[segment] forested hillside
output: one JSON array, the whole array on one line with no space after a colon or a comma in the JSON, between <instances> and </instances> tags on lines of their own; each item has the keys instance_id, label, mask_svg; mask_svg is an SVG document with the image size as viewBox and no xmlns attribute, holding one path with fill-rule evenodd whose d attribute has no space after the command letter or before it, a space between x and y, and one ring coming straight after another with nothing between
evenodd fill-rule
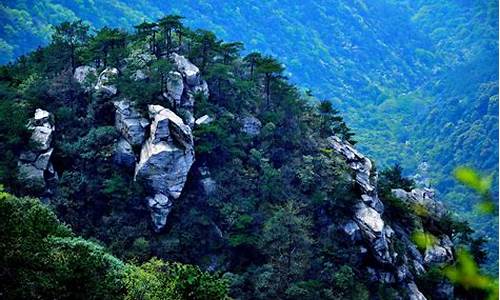
<instances>
[{"instance_id":1,"label":"forested hillside","mask_svg":"<svg viewBox=\"0 0 500 300\"><path fill-rule=\"evenodd\" d=\"M210 31L185 28L179 15L168 15L152 22L141 22L130 32L108 26L94 32L83 21L65 22L55 26L50 44L0 68L0 136L1 140L0 181L8 193L0 193L1 232L0 294L9 299L31 298L54 299L112 298L125 299L395 299L498 298L498 283L478 268L486 262L485 240L475 236L474 231L441 203L432 189L417 187L411 178L406 178L398 165L383 170L354 147L356 137L330 101L318 99L288 81L285 67L274 57L255 52L241 55L243 43L223 41ZM457 178L478 192L491 205L489 181L464 168Z\"/></svg>"},{"instance_id":2,"label":"forested hillside","mask_svg":"<svg viewBox=\"0 0 500 300\"><path fill-rule=\"evenodd\" d=\"M131 30L133 25L144 20L151 20L165 13L176 13L186 17L186 23L195 28L210 29L226 40L244 42L247 52L254 50L278 56L286 66L286 75L303 88L312 88L317 98L330 100L344 115L348 123L355 130L361 149L373 156L380 167L399 163L405 168L407 176L417 174L418 181L437 188L447 203L456 208L484 235L491 239L491 248L497 249L497 219L478 217L473 209L475 197L457 185L452 176L453 169L461 165L473 167L487 175L494 174L494 183L498 177L498 61L498 2L493 0L483 1L438 1L430 0L408 1L305 1L179 1L4 1L0 4L2 25L0 29L1 62L10 61L21 54L47 43L52 32L50 25L66 20L84 19L97 29L103 26L117 26Z\"/></svg>"}]
</instances>

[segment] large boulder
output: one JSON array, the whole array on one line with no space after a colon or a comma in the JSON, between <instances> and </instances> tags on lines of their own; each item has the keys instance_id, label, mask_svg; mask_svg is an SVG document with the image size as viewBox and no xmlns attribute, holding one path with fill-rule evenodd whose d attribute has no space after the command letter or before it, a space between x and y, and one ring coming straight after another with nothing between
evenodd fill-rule
<instances>
[{"instance_id":1,"label":"large boulder","mask_svg":"<svg viewBox=\"0 0 500 300\"><path fill-rule=\"evenodd\" d=\"M180 72L188 85L191 86L195 86L200 84L200 72L197 66L196 66L183 56L176 53L171 53L170 57L174 64L178 72Z\"/></svg>"},{"instance_id":2,"label":"large boulder","mask_svg":"<svg viewBox=\"0 0 500 300\"><path fill-rule=\"evenodd\" d=\"M105 94L112 96L117 94L117 90L116 85L113 84L113 81L116 80L117 76L118 76L119 72L117 68L107 67L100 73L95 89L96 90Z\"/></svg>"},{"instance_id":3,"label":"large boulder","mask_svg":"<svg viewBox=\"0 0 500 300\"><path fill-rule=\"evenodd\" d=\"M145 139L145 132L146 128L149 124L148 120L144 118L139 114L128 100L123 100L119 101L115 101L114 105L116 109L115 118L115 126L120 133L132 146L138 145L142 145Z\"/></svg>"},{"instance_id":4,"label":"large boulder","mask_svg":"<svg viewBox=\"0 0 500 300\"><path fill-rule=\"evenodd\" d=\"M40 192L45 191L50 178L50 183L54 183L54 178L58 179L50 160L53 150L51 147L52 139L55 128L52 116L49 112L41 109L36 109L34 116L28 123L28 128L32 131L31 140L32 144L31 148L21 152L18 163L19 179L24 182L26 187L34 192Z\"/></svg>"},{"instance_id":5,"label":"large boulder","mask_svg":"<svg viewBox=\"0 0 500 300\"><path fill-rule=\"evenodd\" d=\"M180 117L170 110L159 105L149 105L148 107L151 124L149 137L143 145L140 154L140 158L135 171L136 179L143 181L150 191L151 197L148 198L148 204L152 213L153 223L157 231L162 229L165 225L168 214L172 205L172 200L176 200L180 196L187 178L188 173L194 161L194 148L192 132L190 127L184 123Z\"/></svg>"}]
</instances>

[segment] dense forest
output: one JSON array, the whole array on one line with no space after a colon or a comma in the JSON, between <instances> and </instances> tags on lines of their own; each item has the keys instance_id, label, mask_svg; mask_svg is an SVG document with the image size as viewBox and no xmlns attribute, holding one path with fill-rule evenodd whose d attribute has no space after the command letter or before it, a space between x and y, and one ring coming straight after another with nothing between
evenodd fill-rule
<instances>
[{"instance_id":1,"label":"dense forest","mask_svg":"<svg viewBox=\"0 0 500 300\"><path fill-rule=\"evenodd\" d=\"M185 27L180 16L170 14L154 21L137 23L130 32L108 26L94 31L83 21L64 22L54 27L51 43L0 68L1 100L0 115L1 136L0 181L4 185L0 198L0 255L0 294L6 298L79 299L125 298L130 299L451 299L498 299L498 284L478 268L486 262L485 238L477 237L468 224L448 211L436 197L435 192L406 177L398 164L383 169L355 149L359 142L331 101L316 99L311 92L300 89L288 81L286 68L274 57L256 52L241 55L243 43L223 41L210 31ZM465 168L456 177L479 194L496 211L490 193L491 181Z\"/></svg>"},{"instance_id":2,"label":"dense forest","mask_svg":"<svg viewBox=\"0 0 500 300\"><path fill-rule=\"evenodd\" d=\"M403 165L406 176L413 176L417 182L437 189L442 200L472 224L475 229L488 240L490 257L490 271L495 274L498 269L498 218L479 215L474 207L478 197L459 185L452 175L454 169L459 166L468 166L477 169L485 176L493 175L493 191L498 191L498 1L459 0L377 1L330 1L318 0L302 2L292 1L202 1L198 0L178 1L64 1L45 0L41 1L3 1L0 5L0 62L8 62L31 50L48 43L53 32L52 25L68 20L84 19L94 28L120 27L132 32L134 25L146 20L153 21L168 12L186 16L185 23L192 27L211 30L224 40L245 42L245 54L255 51L278 57L286 67L284 74L301 88L313 90L316 98L330 100L357 134L360 149L374 158L379 166L388 167L396 163Z\"/></svg>"}]
</instances>

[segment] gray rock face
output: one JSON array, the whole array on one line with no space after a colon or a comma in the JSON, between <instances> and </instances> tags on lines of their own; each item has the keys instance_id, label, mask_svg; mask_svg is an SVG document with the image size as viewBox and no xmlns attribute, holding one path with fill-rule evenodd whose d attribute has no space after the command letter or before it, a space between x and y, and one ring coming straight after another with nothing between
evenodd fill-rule
<instances>
[{"instance_id":1,"label":"gray rock face","mask_svg":"<svg viewBox=\"0 0 500 300\"><path fill-rule=\"evenodd\" d=\"M110 96L116 95L117 94L117 90L116 86L112 83L113 79L114 81L118 75L119 72L117 68L108 67L102 71L99 76L98 79L97 83L95 87L95 90L106 94Z\"/></svg>"},{"instance_id":2,"label":"gray rock face","mask_svg":"<svg viewBox=\"0 0 500 300\"><path fill-rule=\"evenodd\" d=\"M156 195L151 199L157 199L157 195L161 195L162 202L148 202L154 204L151 208L153 218L153 222L156 230L161 230L165 224L167 216L170 211L171 202L179 197L186 181L188 173L194 161L194 148L192 132L189 126L185 125L180 117L168 109L158 105L149 105L148 108L151 121L150 136L143 145L141 150L140 159L136 167L136 178L144 181L146 185L150 188L151 194ZM155 204L156 203L167 203L164 197L168 197L168 210L165 205Z\"/></svg>"},{"instance_id":3,"label":"gray rock face","mask_svg":"<svg viewBox=\"0 0 500 300\"><path fill-rule=\"evenodd\" d=\"M249 135L254 136L260 134L260 131L262 127L262 123L256 118L252 116L246 116L241 119L241 122L242 126L241 131Z\"/></svg>"},{"instance_id":4,"label":"gray rock face","mask_svg":"<svg viewBox=\"0 0 500 300\"><path fill-rule=\"evenodd\" d=\"M50 159L53 151L51 147L52 138L55 127L52 122L52 118L50 113L41 109L36 109L34 116L28 123L28 128L32 130L31 141L35 143L32 148L21 153L18 163L19 178L24 182L26 186L34 191L40 192L46 190L48 181L54 182L54 178L57 178L57 175L53 169Z\"/></svg>"},{"instance_id":5,"label":"gray rock face","mask_svg":"<svg viewBox=\"0 0 500 300\"><path fill-rule=\"evenodd\" d=\"M421 207L425 208L426 212L438 218L443 217L447 211L443 204L439 201L435 199L435 190L427 188L421 189L414 189L410 192L400 189L393 189L392 192L394 196L398 198L411 204L419 205Z\"/></svg>"},{"instance_id":6,"label":"gray rock face","mask_svg":"<svg viewBox=\"0 0 500 300\"><path fill-rule=\"evenodd\" d=\"M200 72L197 66L196 66L183 56L175 53L171 53L170 57L177 69L182 75L185 79L187 84L191 86L195 86L200 84Z\"/></svg>"},{"instance_id":7,"label":"gray rock face","mask_svg":"<svg viewBox=\"0 0 500 300\"><path fill-rule=\"evenodd\" d=\"M352 221L350 221L343 225L342 229L349 237L351 241L360 241L362 238L360 229L356 222Z\"/></svg>"},{"instance_id":8,"label":"gray rock face","mask_svg":"<svg viewBox=\"0 0 500 300\"><path fill-rule=\"evenodd\" d=\"M172 208L172 202L169 197L162 194L157 194L152 197L148 197L147 202L151 212L151 216L154 227L156 231L160 230L166 225L167 217L170 212Z\"/></svg>"},{"instance_id":9,"label":"gray rock face","mask_svg":"<svg viewBox=\"0 0 500 300\"><path fill-rule=\"evenodd\" d=\"M384 206L377 193L377 175L372 173L372 162L347 143L334 136L328 139L330 146L343 157L353 173L354 184L360 195L359 199L355 206L352 221L344 224L342 228L351 241L368 246L369 253L377 263L372 266L367 266L367 272L371 280L386 283L399 283L407 285L411 299L420 300L426 299L413 281L415 277L412 270L418 274L425 271L423 264L424 259L416 247L411 242L406 232L399 228L395 230L385 223L382 217L384 210ZM397 261L398 255L393 249L392 244L396 235L404 244L407 253ZM359 231L360 239L355 238ZM403 260L402 264L396 263Z\"/></svg>"},{"instance_id":10,"label":"gray rock face","mask_svg":"<svg viewBox=\"0 0 500 300\"><path fill-rule=\"evenodd\" d=\"M136 162L136 158L131 145L130 144L126 139L123 138L116 144L115 149L113 156L114 163L120 166L122 166L130 168L134 167Z\"/></svg>"},{"instance_id":11,"label":"gray rock face","mask_svg":"<svg viewBox=\"0 0 500 300\"><path fill-rule=\"evenodd\" d=\"M427 265L434 264L438 264L452 262L454 258L453 255L453 244L450 238L446 235L442 235L438 240L436 244L428 247L425 251L423 262Z\"/></svg>"},{"instance_id":12,"label":"gray rock face","mask_svg":"<svg viewBox=\"0 0 500 300\"><path fill-rule=\"evenodd\" d=\"M167 89L166 96L169 101L173 104L175 104L175 107L180 107L181 103L181 99L184 91L184 85L183 78L180 72L173 71L168 74L166 85Z\"/></svg>"},{"instance_id":13,"label":"gray rock face","mask_svg":"<svg viewBox=\"0 0 500 300\"><path fill-rule=\"evenodd\" d=\"M82 85L87 92L90 91L91 85L88 79L91 74L94 78L95 77L97 76L97 72L95 68L94 67L86 66L80 66L76 68L74 73L73 76L76 81Z\"/></svg>"},{"instance_id":14,"label":"gray rock face","mask_svg":"<svg viewBox=\"0 0 500 300\"><path fill-rule=\"evenodd\" d=\"M410 300L427 300L425 296L421 293L415 283L411 282L412 283L408 283L407 286L408 296Z\"/></svg>"},{"instance_id":15,"label":"gray rock face","mask_svg":"<svg viewBox=\"0 0 500 300\"><path fill-rule=\"evenodd\" d=\"M144 142L145 138L145 132L146 128L149 124L148 120L142 117L131 105L130 101L126 100L119 101L115 101L114 105L116 109L115 118L115 126L122 135L132 146L136 145L140 145Z\"/></svg>"},{"instance_id":16,"label":"gray rock face","mask_svg":"<svg viewBox=\"0 0 500 300\"><path fill-rule=\"evenodd\" d=\"M361 196L359 201L355 207L355 212L353 219L359 227L365 241L370 245L371 251L375 259L383 264L391 264L395 253L391 253L389 245L393 230L389 227L387 227L381 216L384 208L382 203L378 197L376 189L376 176L371 175L372 165L370 160L362 155L347 142L342 141L337 136L333 136L327 139L329 143L336 152L343 156L347 163L354 173L354 178L356 185L360 192Z\"/></svg>"}]
</instances>

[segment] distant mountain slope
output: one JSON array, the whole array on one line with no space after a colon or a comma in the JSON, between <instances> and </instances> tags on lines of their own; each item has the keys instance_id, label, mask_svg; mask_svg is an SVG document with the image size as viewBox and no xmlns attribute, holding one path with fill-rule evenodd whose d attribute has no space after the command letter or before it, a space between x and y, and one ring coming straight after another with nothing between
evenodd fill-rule
<instances>
[{"instance_id":1,"label":"distant mountain slope","mask_svg":"<svg viewBox=\"0 0 500 300\"><path fill-rule=\"evenodd\" d=\"M286 65L288 76L302 87L311 88L316 96L328 98L343 112L349 124L355 131L363 150L376 159L379 166L400 162L410 174L416 173L422 161L428 162L429 170L421 176L428 176L449 203L471 214L473 198L457 196L457 191L463 192L452 178L451 173L457 165L468 165L489 173L498 174L498 61L498 0L479 1L475 0L446 1L430 0L406 1L381 0L369 1L338 1L316 0L305 3L290 0L278 1L239 0L231 1L199 0L177 1L117 1L43 1L3 1L0 5L0 18L3 26L0 30L0 62L6 62L47 42L50 32L50 25L69 19L82 18L96 27L119 26L130 29L132 25L146 19L153 19L165 13L177 13L186 17L186 25L211 30L223 39L243 41L249 51L254 49L278 56ZM476 216L471 216L485 235L492 239L492 244L497 246L496 220L477 221Z\"/></svg>"}]
</instances>

